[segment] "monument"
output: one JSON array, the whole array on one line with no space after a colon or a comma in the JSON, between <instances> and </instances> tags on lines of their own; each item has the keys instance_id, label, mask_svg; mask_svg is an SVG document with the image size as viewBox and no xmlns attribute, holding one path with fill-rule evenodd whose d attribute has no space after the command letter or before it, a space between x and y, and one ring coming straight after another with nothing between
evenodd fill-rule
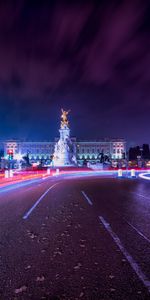
<instances>
[{"instance_id":1,"label":"monument","mask_svg":"<svg viewBox=\"0 0 150 300\"><path fill-rule=\"evenodd\" d=\"M62 109L61 110L62 113L61 118L61 123L59 131L60 135L60 137L58 141L55 146L53 157L53 162L54 166L73 166L77 164L76 157L76 148L74 144L72 142L70 136L70 130L69 126L68 115L70 111L66 111Z\"/></svg>"}]
</instances>

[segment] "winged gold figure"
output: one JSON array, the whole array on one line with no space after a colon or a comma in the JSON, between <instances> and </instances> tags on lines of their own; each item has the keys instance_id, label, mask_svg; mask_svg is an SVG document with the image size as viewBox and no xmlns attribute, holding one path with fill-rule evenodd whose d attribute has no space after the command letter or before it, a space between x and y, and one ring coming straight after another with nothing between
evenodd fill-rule
<instances>
[{"instance_id":1,"label":"winged gold figure","mask_svg":"<svg viewBox=\"0 0 150 300\"><path fill-rule=\"evenodd\" d=\"M62 121L61 119L61 128L64 128L65 124L67 126L69 126L69 122L67 118L68 114L69 114L70 110L66 111L62 109L61 110L62 114L61 117Z\"/></svg>"}]
</instances>

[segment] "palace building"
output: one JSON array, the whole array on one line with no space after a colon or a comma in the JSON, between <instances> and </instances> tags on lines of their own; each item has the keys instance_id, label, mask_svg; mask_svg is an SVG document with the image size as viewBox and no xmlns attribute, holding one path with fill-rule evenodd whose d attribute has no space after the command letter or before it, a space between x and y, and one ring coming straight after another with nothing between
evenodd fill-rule
<instances>
[{"instance_id":1,"label":"palace building","mask_svg":"<svg viewBox=\"0 0 150 300\"><path fill-rule=\"evenodd\" d=\"M111 159L118 160L126 157L126 143L123 138L109 139L108 138L97 140L78 140L76 137L70 138L75 146L77 163L81 163L85 160L93 162L99 162L101 154L106 155ZM43 160L48 164L50 163L54 150L55 145L58 139L56 137L55 141L31 141L11 140L3 141L4 155L5 158L18 159L29 154L30 163L39 162Z\"/></svg>"},{"instance_id":2,"label":"palace building","mask_svg":"<svg viewBox=\"0 0 150 300\"><path fill-rule=\"evenodd\" d=\"M96 140L79 140L75 137L70 137L70 132L68 116L70 110L68 111L61 109L61 119L59 132L60 136L53 141L31 141L11 140L3 141L4 158L11 160L20 160L24 157L28 155L30 163L38 163L42 162L46 165L51 164L52 160L55 165L82 164L85 160L91 162L100 162L101 158L105 156L110 160L111 159L118 160L126 158L126 144L125 140L121 138L111 139L107 138Z\"/></svg>"}]
</instances>

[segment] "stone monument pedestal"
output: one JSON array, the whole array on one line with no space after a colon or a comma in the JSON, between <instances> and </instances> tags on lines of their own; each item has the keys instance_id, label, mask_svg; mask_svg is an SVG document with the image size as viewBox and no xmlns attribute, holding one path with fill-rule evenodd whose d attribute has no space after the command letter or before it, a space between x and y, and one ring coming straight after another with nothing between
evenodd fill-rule
<instances>
[{"instance_id":1,"label":"stone monument pedestal","mask_svg":"<svg viewBox=\"0 0 150 300\"><path fill-rule=\"evenodd\" d=\"M54 152L54 156L53 160L54 166L75 166L76 164L76 150L75 146L72 142L70 138L70 131L67 118L66 119L66 115L69 113L62 110L63 114L62 116L63 120L62 122L61 120L61 127L59 131L60 135L60 137L58 141L55 146Z\"/></svg>"}]
</instances>

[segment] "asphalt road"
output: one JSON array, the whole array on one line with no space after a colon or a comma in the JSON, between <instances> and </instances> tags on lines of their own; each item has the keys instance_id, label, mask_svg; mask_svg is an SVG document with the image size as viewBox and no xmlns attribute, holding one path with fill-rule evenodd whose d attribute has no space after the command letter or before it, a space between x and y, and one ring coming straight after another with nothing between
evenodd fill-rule
<instances>
[{"instance_id":1,"label":"asphalt road","mask_svg":"<svg viewBox=\"0 0 150 300\"><path fill-rule=\"evenodd\" d=\"M150 299L150 182L139 179L132 180L128 179L102 178L66 178L60 179L58 177L35 182L29 185L8 189L0 189L0 300L24 300L49 299L53 300L68 299L85 299L96 300L117 299L121 300Z\"/></svg>"}]
</instances>

